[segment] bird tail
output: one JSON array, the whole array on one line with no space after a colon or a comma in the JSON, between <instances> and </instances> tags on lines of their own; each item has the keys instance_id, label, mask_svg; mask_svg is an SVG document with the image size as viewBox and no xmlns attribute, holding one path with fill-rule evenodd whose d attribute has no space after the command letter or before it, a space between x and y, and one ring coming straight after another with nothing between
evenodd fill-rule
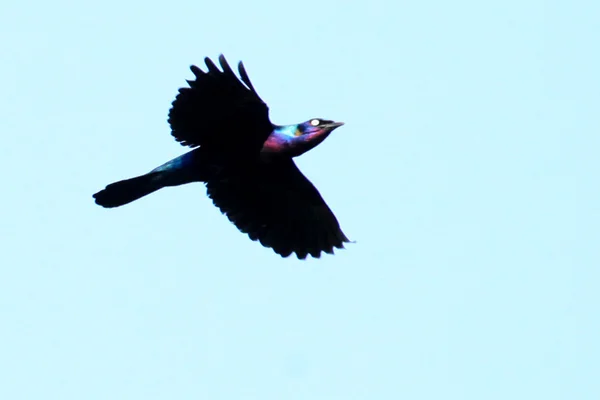
<instances>
[{"instance_id":1,"label":"bird tail","mask_svg":"<svg viewBox=\"0 0 600 400\"><path fill-rule=\"evenodd\" d=\"M166 186L164 181L162 172L150 172L150 173L129 179L120 181L110 184L104 189L93 195L95 199L96 204L107 208L118 207L127 204L156 191Z\"/></svg>"}]
</instances>

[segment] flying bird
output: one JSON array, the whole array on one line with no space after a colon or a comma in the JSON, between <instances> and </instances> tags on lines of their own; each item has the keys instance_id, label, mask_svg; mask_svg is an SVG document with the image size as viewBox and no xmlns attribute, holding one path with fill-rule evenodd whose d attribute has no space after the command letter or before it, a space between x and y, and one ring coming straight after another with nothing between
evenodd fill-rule
<instances>
[{"instance_id":1,"label":"flying bird","mask_svg":"<svg viewBox=\"0 0 600 400\"><path fill-rule=\"evenodd\" d=\"M313 118L301 123L289 125L275 125L270 121L268 105L258 96L241 61L238 66L240 81L222 54L219 58L220 70L210 58L205 58L206 70L202 70L193 64L190 68L196 79L187 81L189 87L180 88L168 115L172 136L182 145L194 149L142 175L110 184L93 196L98 205L109 208L125 205L162 188L197 182L203 182L212 201L240 231L286 258L293 253L301 260L310 255L318 259L322 252L333 254L334 248L342 249L349 240L342 231L336 218L316 188L299 170L293 159L318 145L344 123L320 118Z\"/></svg>"}]
</instances>

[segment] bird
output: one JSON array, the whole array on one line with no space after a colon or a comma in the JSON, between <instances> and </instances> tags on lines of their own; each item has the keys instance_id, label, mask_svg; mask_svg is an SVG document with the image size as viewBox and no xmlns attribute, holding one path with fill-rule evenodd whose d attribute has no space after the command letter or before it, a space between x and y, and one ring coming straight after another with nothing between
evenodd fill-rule
<instances>
[{"instance_id":1,"label":"bird","mask_svg":"<svg viewBox=\"0 0 600 400\"><path fill-rule=\"evenodd\" d=\"M337 219L317 189L295 164L294 159L317 146L344 123L320 118L313 118L301 123L286 125L274 125L269 118L269 106L261 99L250 80L243 63L239 61L238 70L241 82L222 53L218 59L221 69L207 56L204 61L207 67L203 70L193 64L190 68L195 79L186 81L188 86L179 88L168 114L168 121L173 139L192 150L142 175L112 183L93 195L96 204L106 208L119 207L139 199L162 188L200 182L205 185L208 196L216 207L245 235L284 258L294 254L302 261L309 255L319 259L322 253L334 254L334 249L341 249L350 241L341 229Z\"/></svg>"}]
</instances>

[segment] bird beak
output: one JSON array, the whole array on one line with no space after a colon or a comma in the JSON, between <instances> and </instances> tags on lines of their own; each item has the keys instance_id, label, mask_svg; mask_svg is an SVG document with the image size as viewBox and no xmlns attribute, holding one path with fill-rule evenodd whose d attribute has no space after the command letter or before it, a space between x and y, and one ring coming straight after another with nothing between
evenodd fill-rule
<instances>
[{"instance_id":1,"label":"bird beak","mask_svg":"<svg viewBox=\"0 0 600 400\"><path fill-rule=\"evenodd\" d=\"M345 124L342 122L333 122L326 125L325 124L325 128L326 128L331 131Z\"/></svg>"}]
</instances>

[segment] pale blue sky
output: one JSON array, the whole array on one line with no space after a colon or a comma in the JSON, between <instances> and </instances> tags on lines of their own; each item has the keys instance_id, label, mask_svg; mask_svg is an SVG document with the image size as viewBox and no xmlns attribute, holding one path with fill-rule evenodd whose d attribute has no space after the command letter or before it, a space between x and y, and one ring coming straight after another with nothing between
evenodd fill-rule
<instances>
[{"instance_id":1,"label":"pale blue sky","mask_svg":"<svg viewBox=\"0 0 600 400\"><path fill-rule=\"evenodd\" d=\"M600 399L600 245L600 117L599 2L540 1L299 1L206 2L173 0L156 7L149 1L120 2L14 1L0 5L0 117L2 182L0 240L0 398L8 400L231 399L281 400L428 399L471 400ZM331 206L354 245L316 262L282 258L245 238L213 207L200 184L162 191L119 210L97 208L90 196L109 182L142 173L186 151L171 139L165 116L178 89L191 76L188 66L224 52L232 64L243 60L260 95L269 103L274 123L294 123L318 116L347 122L345 126L297 162Z\"/></svg>"}]
</instances>

